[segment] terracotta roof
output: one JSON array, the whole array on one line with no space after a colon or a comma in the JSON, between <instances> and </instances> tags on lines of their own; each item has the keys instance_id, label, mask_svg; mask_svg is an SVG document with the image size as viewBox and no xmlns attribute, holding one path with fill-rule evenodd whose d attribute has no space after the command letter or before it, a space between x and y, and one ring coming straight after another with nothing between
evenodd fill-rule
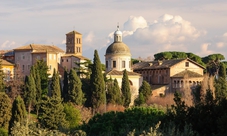
<instances>
[{"instance_id":1,"label":"terracotta roof","mask_svg":"<svg viewBox=\"0 0 227 136\"><path fill-rule=\"evenodd\" d=\"M199 77L203 77L203 75L201 75L195 72L189 70L185 70L172 76L173 77L183 77L188 76L188 78L194 78Z\"/></svg>"},{"instance_id":2,"label":"terracotta roof","mask_svg":"<svg viewBox=\"0 0 227 136\"><path fill-rule=\"evenodd\" d=\"M89 60L89 59L83 56L78 55L74 54L65 54L62 56L60 57L67 57L71 56L72 57L76 57L83 60Z\"/></svg>"},{"instance_id":3,"label":"terracotta roof","mask_svg":"<svg viewBox=\"0 0 227 136\"><path fill-rule=\"evenodd\" d=\"M140 62L133 65L132 67L134 70L141 69L158 69L165 68L169 68L182 61L187 60L195 64L204 69L206 69L203 66L188 58L186 59L174 59L168 60L156 61Z\"/></svg>"},{"instance_id":4,"label":"terracotta roof","mask_svg":"<svg viewBox=\"0 0 227 136\"><path fill-rule=\"evenodd\" d=\"M14 66L14 64L6 60L2 59L0 59L2 66L5 66L3 65L8 66Z\"/></svg>"},{"instance_id":5,"label":"terracotta roof","mask_svg":"<svg viewBox=\"0 0 227 136\"><path fill-rule=\"evenodd\" d=\"M64 52L63 50L58 47L54 45L48 45L34 44L30 44L28 45L22 46L15 49L13 50L31 50L34 52L32 53L39 52Z\"/></svg>"},{"instance_id":6,"label":"terracotta roof","mask_svg":"<svg viewBox=\"0 0 227 136\"><path fill-rule=\"evenodd\" d=\"M123 75L123 71L112 70L108 72L107 75ZM128 76L139 76L142 75L134 72L131 72L127 71Z\"/></svg>"},{"instance_id":7,"label":"terracotta roof","mask_svg":"<svg viewBox=\"0 0 227 136\"><path fill-rule=\"evenodd\" d=\"M68 33L66 34L77 34L82 35L82 34L74 30Z\"/></svg>"}]
</instances>

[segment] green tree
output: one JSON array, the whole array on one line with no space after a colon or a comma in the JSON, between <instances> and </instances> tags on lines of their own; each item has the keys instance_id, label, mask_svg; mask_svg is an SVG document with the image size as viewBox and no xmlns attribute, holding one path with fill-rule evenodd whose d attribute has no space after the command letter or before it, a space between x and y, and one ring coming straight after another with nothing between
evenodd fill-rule
<instances>
[{"instance_id":1,"label":"green tree","mask_svg":"<svg viewBox=\"0 0 227 136\"><path fill-rule=\"evenodd\" d=\"M64 107L65 118L69 125L69 129L72 130L76 128L78 125L79 127L80 120L81 122L81 118L80 111L77 109L76 108L72 103L66 103L65 102Z\"/></svg>"},{"instance_id":2,"label":"green tree","mask_svg":"<svg viewBox=\"0 0 227 136\"><path fill-rule=\"evenodd\" d=\"M91 104L92 102L92 106L94 109L95 110L103 104L105 104L105 98L106 100L105 91L105 87L104 78L102 72L102 67L97 50L94 51L94 56L92 70L91 79L90 81L91 85L92 99Z\"/></svg>"},{"instance_id":3,"label":"green tree","mask_svg":"<svg viewBox=\"0 0 227 136\"><path fill-rule=\"evenodd\" d=\"M34 98L36 101L35 108L38 116L39 104L37 104L41 101L42 97L42 92L43 94L42 90L41 81L39 73L40 73L38 68L37 67L36 63L35 65L31 67L30 74L34 79L35 93L35 98Z\"/></svg>"},{"instance_id":4,"label":"green tree","mask_svg":"<svg viewBox=\"0 0 227 136\"><path fill-rule=\"evenodd\" d=\"M71 69L69 75L68 93L68 97L69 101L70 101L77 105L82 105L84 102L84 95L82 91L82 83L80 79L77 75L76 71L73 69Z\"/></svg>"},{"instance_id":5,"label":"green tree","mask_svg":"<svg viewBox=\"0 0 227 136\"><path fill-rule=\"evenodd\" d=\"M74 63L78 66L74 67L74 68L81 79L82 78L90 79L90 78L92 66L92 64L91 60L86 59L84 62L76 62Z\"/></svg>"},{"instance_id":6,"label":"green tree","mask_svg":"<svg viewBox=\"0 0 227 136\"><path fill-rule=\"evenodd\" d=\"M62 95L62 96L65 102L67 101L68 91L68 81L69 83L68 77L68 73L66 69L64 72L63 88Z\"/></svg>"},{"instance_id":7,"label":"green tree","mask_svg":"<svg viewBox=\"0 0 227 136\"><path fill-rule=\"evenodd\" d=\"M59 74L60 73L56 72L55 68L54 70L51 83L51 91L50 96L53 97L57 97L61 98L61 94L60 81Z\"/></svg>"},{"instance_id":8,"label":"green tree","mask_svg":"<svg viewBox=\"0 0 227 136\"><path fill-rule=\"evenodd\" d=\"M227 96L227 84L226 79L222 78L224 77L219 77L219 78L215 80L215 86L214 84L215 90L215 95L218 100L222 99L220 98L225 98L226 100Z\"/></svg>"},{"instance_id":9,"label":"green tree","mask_svg":"<svg viewBox=\"0 0 227 136\"><path fill-rule=\"evenodd\" d=\"M121 95L121 91L119 87L118 82L115 78L114 81L111 79L110 80L107 84L107 93L106 95L107 99L107 103L116 104L120 105L122 104Z\"/></svg>"},{"instance_id":10,"label":"green tree","mask_svg":"<svg viewBox=\"0 0 227 136\"><path fill-rule=\"evenodd\" d=\"M217 77L221 77L225 79L226 79L226 68L225 64L221 62L219 68L219 76Z\"/></svg>"},{"instance_id":11,"label":"green tree","mask_svg":"<svg viewBox=\"0 0 227 136\"><path fill-rule=\"evenodd\" d=\"M64 107L63 107L61 98L59 97L50 97L44 96L41 102L40 113L38 118L40 123L46 128L50 129L61 130L61 131L65 129L67 127L67 123L65 119Z\"/></svg>"},{"instance_id":12,"label":"green tree","mask_svg":"<svg viewBox=\"0 0 227 136\"><path fill-rule=\"evenodd\" d=\"M28 77L26 77L24 97L25 103L27 105L28 109L28 119L30 119L30 114L32 107L34 107L37 101L36 100L36 93L37 93L34 79L31 73Z\"/></svg>"},{"instance_id":13,"label":"green tree","mask_svg":"<svg viewBox=\"0 0 227 136\"><path fill-rule=\"evenodd\" d=\"M152 94L151 88L149 83L148 82L144 80L142 83L141 87L139 89L139 93L142 93L145 99L146 100L150 99L149 98Z\"/></svg>"},{"instance_id":14,"label":"green tree","mask_svg":"<svg viewBox=\"0 0 227 136\"><path fill-rule=\"evenodd\" d=\"M0 92L0 108L1 106L0 111L0 128L2 128L6 130L8 130L9 123L11 116L11 107L12 109L11 101L7 94L4 92Z\"/></svg>"},{"instance_id":15,"label":"green tree","mask_svg":"<svg viewBox=\"0 0 227 136\"><path fill-rule=\"evenodd\" d=\"M39 75L41 81L41 85L42 95L45 96L48 94L48 75L49 77L48 71L49 69L45 61L43 60L39 60L35 63L34 67L35 67L37 71L36 70L37 74L35 75Z\"/></svg>"},{"instance_id":16,"label":"green tree","mask_svg":"<svg viewBox=\"0 0 227 136\"><path fill-rule=\"evenodd\" d=\"M129 107L129 105L131 102L131 98L130 85L127 72L126 69L123 71L122 84L121 88L123 99L123 106L128 107Z\"/></svg>"},{"instance_id":17,"label":"green tree","mask_svg":"<svg viewBox=\"0 0 227 136\"><path fill-rule=\"evenodd\" d=\"M26 110L24 102L20 95L18 96L17 96L13 103L12 108L12 114L9 124L9 135L11 132L11 128L14 127L15 123L19 122L17 123L19 123L23 122L26 118Z\"/></svg>"},{"instance_id":18,"label":"green tree","mask_svg":"<svg viewBox=\"0 0 227 136\"><path fill-rule=\"evenodd\" d=\"M145 103L146 101L144 96L143 93L139 93L139 94L138 98L134 99L136 100L134 101L136 106L139 106Z\"/></svg>"},{"instance_id":19,"label":"green tree","mask_svg":"<svg viewBox=\"0 0 227 136\"><path fill-rule=\"evenodd\" d=\"M4 74L2 68L2 60L0 55L0 92L5 92L4 78Z\"/></svg>"}]
</instances>

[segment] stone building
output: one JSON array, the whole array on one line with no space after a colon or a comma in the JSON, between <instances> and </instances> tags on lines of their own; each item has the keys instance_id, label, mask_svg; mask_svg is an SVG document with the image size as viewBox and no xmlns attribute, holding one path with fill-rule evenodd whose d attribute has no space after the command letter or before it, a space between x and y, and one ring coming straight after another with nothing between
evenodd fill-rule
<instances>
[{"instance_id":1,"label":"stone building","mask_svg":"<svg viewBox=\"0 0 227 136\"><path fill-rule=\"evenodd\" d=\"M203 79L203 72L205 68L201 65L192 60L187 58L188 59L180 59L166 60L158 61L142 62L134 64L133 67L134 72L140 73L143 77L143 79L147 81L151 86L153 90L154 95L158 95L172 92L179 91L187 87L192 88L199 84L200 84Z\"/></svg>"},{"instance_id":2,"label":"stone building","mask_svg":"<svg viewBox=\"0 0 227 136\"><path fill-rule=\"evenodd\" d=\"M61 66L67 70L69 71L72 68L77 67L76 63L82 63L87 61L89 59L83 56L82 55L82 34L76 31L72 31L66 34L66 52L65 54L61 56Z\"/></svg>"},{"instance_id":3,"label":"stone building","mask_svg":"<svg viewBox=\"0 0 227 136\"><path fill-rule=\"evenodd\" d=\"M51 78L53 71L55 68L57 72L60 63L61 57L64 53L64 51L56 46L52 45L46 45L34 44L30 44L28 45L22 46L15 49L14 50L15 58L15 62L14 60L16 66L15 73L19 73L23 75L29 75L31 66L35 64L37 60L44 60L49 68L48 74L49 73Z\"/></svg>"},{"instance_id":4,"label":"stone building","mask_svg":"<svg viewBox=\"0 0 227 136\"><path fill-rule=\"evenodd\" d=\"M132 71L131 64L131 53L129 48L126 44L122 42L122 33L119 29L119 27L118 27L114 34L114 42L107 47L105 56L106 66L106 72L107 78L117 79L119 86L120 87L121 87L123 74L123 70L127 70L129 80L130 84L132 97L131 100L131 104L129 105L133 105L133 103L134 99L138 96L138 92L140 85L141 87L142 81L143 79L141 75Z\"/></svg>"}]
</instances>

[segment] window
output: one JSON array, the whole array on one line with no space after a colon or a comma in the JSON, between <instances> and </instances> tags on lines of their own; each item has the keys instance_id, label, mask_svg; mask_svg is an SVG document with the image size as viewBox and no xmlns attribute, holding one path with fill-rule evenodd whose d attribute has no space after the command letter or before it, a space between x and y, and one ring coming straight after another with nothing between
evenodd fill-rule
<instances>
[{"instance_id":1,"label":"window","mask_svg":"<svg viewBox=\"0 0 227 136\"><path fill-rule=\"evenodd\" d=\"M51 64L49 67L50 71L51 69Z\"/></svg>"},{"instance_id":2,"label":"window","mask_svg":"<svg viewBox=\"0 0 227 136\"><path fill-rule=\"evenodd\" d=\"M25 66L24 68L24 64L22 67L22 70L24 70Z\"/></svg>"},{"instance_id":3,"label":"window","mask_svg":"<svg viewBox=\"0 0 227 136\"><path fill-rule=\"evenodd\" d=\"M26 56L22 55L22 59L25 59L25 57Z\"/></svg>"},{"instance_id":4,"label":"window","mask_svg":"<svg viewBox=\"0 0 227 136\"><path fill-rule=\"evenodd\" d=\"M64 59L62 59L62 62L64 62Z\"/></svg>"},{"instance_id":5,"label":"window","mask_svg":"<svg viewBox=\"0 0 227 136\"><path fill-rule=\"evenodd\" d=\"M30 70L30 65L28 65L27 69Z\"/></svg>"},{"instance_id":6,"label":"window","mask_svg":"<svg viewBox=\"0 0 227 136\"><path fill-rule=\"evenodd\" d=\"M129 68L131 68L131 61L129 61Z\"/></svg>"},{"instance_id":7,"label":"window","mask_svg":"<svg viewBox=\"0 0 227 136\"><path fill-rule=\"evenodd\" d=\"M54 60L56 60L56 55L54 53L53 57L54 55Z\"/></svg>"},{"instance_id":8,"label":"window","mask_svg":"<svg viewBox=\"0 0 227 136\"><path fill-rule=\"evenodd\" d=\"M66 61L68 62L68 58Z\"/></svg>"},{"instance_id":9,"label":"window","mask_svg":"<svg viewBox=\"0 0 227 136\"><path fill-rule=\"evenodd\" d=\"M189 67L189 62L185 62L185 67Z\"/></svg>"},{"instance_id":10,"label":"window","mask_svg":"<svg viewBox=\"0 0 227 136\"><path fill-rule=\"evenodd\" d=\"M49 54L49 58L51 61L52 57L52 54Z\"/></svg>"},{"instance_id":11,"label":"window","mask_svg":"<svg viewBox=\"0 0 227 136\"><path fill-rule=\"evenodd\" d=\"M116 68L116 61L113 61L113 68Z\"/></svg>"},{"instance_id":12,"label":"window","mask_svg":"<svg viewBox=\"0 0 227 136\"><path fill-rule=\"evenodd\" d=\"M40 56L37 56L37 60L40 60Z\"/></svg>"},{"instance_id":13,"label":"window","mask_svg":"<svg viewBox=\"0 0 227 136\"><path fill-rule=\"evenodd\" d=\"M122 68L125 68L125 61L122 61Z\"/></svg>"},{"instance_id":14,"label":"window","mask_svg":"<svg viewBox=\"0 0 227 136\"><path fill-rule=\"evenodd\" d=\"M108 61L106 61L106 68L108 68Z\"/></svg>"}]
</instances>

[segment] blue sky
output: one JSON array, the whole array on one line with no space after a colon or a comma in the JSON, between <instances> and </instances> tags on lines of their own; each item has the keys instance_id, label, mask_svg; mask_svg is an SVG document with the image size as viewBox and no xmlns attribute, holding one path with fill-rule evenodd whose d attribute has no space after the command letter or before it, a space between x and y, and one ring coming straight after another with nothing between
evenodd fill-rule
<instances>
[{"instance_id":1,"label":"blue sky","mask_svg":"<svg viewBox=\"0 0 227 136\"><path fill-rule=\"evenodd\" d=\"M227 59L227 1L221 0L163 0L123 0L101 0L97 1L91 0L78 1L74 0L42 0L34 1L24 0L10 1L0 0L0 50L5 49L11 49L32 43L43 44L53 44L65 50L65 34L73 30L75 30L83 34L83 56L93 59L94 50L97 49L99 53L100 59L104 62L105 49L113 42L112 34L116 29L117 23L119 22L120 29L123 33L123 42L127 44L131 50L132 58L152 59L154 54L163 51L176 51L191 52L202 57L215 53L222 53Z\"/></svg>"}]
</instances>

